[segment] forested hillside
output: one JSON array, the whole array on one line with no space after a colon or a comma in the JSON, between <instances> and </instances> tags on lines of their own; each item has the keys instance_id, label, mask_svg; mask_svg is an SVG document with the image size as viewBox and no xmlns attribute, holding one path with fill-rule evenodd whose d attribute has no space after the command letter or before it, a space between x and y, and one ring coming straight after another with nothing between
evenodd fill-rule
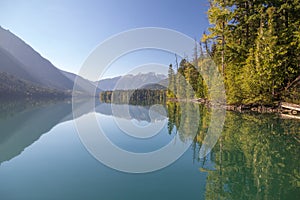
<instances>
[{"instance_id":1,"label":"forested hillside","mask_svg":"<svg viewBox=\"0 0 300 200\"><path fill-rule=\"evenodd\" d=\"M239 103L248 104L258 103L265 104L269 104L277 100L285 100L287 97L289 100L298 101L289 94L297 91L297 76L299 80L300 70L300 0L274 0L270 1L254 0L247 1L233 0L211 0L208 12L208 18L211 25L212 25L204 35L202 39L207 52L214 60L224 75L226 88L227 102L233 104Z\"/></svg>"},{"instance_id":2,"label":"forested hillside","mask_svg":"<svg viewBox=\"0 0 300 200\"><path fill-rule=\"evenodd\" d=\"M200 51L195 44L195 53L192 59L183 58L179 63L176 61L177 67L170 65L168 74L169 78L168 97L181 99L204 98L211 100L217 97L217 93L221 93L220 81L224 82L226 94L226 100L227 104L254 104L271 105L281 101L287 101L296 103L300 103L300 7L300 1L298 0L249 1L231 0L209 0L210 6L207 13L209 21L211 25L203 35L200 44ZM223 78L221 78L215 71L219 71ZM214 64L209 63L211 58Z\"/></svg>"},{"instance_id":3,"label":"forested hillside","mask_svg":"<svg viewBox=\"0 0 300 200\"><path fill-rule=\"evenodd\" d=\"M19 79L13 76L3 72L0 72L0 99L20 98L24 99L31 98L37 99L42 98L56 98L60 99L65 98L70 96L72 94L69 92L65 92L53 89L45 88L24 80Z\"/></svg>"}]
</instances>

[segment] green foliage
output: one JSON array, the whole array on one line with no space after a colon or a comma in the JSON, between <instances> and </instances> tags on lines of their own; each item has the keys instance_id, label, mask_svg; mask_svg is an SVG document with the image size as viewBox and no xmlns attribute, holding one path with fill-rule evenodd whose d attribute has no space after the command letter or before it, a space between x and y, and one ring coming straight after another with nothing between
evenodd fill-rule
<instances>
[{"instance_id":1,"label":"green foliage","mask_svg":"<svg viewBox=\"0 0 300 200\"><path fill-rule=\"evenodd\" d=\"M209 29L209 33L203 35L202 41L211 48L208 50L216 64L223 72L225 83L227 98L227 102L234 104L240 103L249 104L270 104L275 101L283 99L288 85L300 75L300 34L299 30L300 24L300 4L299 0L285 1L279 0L269 1L212 0L208 15L209 20L212 25Z\"/></svg>"},{"instance_id":2,"label":"green foliage","mask_svg":"<svg viewBox=\"0 0 300 200\"><path fill-rule=\"evenodd\" d=\"M288 89L287 93L284 97L284 100L292 103L300 104L300 82L299 82L292 87Z\"/></svg>"},{"instance_id":3,"label":"green foliage","mask_svg":"<svg viewBox=\"0 0 300 200\"><path fill-rule=\"evenodd\" d=\"M169 66L169 70L168 79L169 81L167 97L170 99L174 98L183 99L206 98L207 98L207 87L205 83L201 72L205 69L194 65L186 59L182 59L179 66L177 73L175 73L172 67L172 65ZM194 63L199 63L200 58L199 60L197 57Z\"/></svg>"},{"instance_id":4,"label":"green foliage","mask_svg":"<svg viewBox=\"0 0 300 200\"><path fill-rule=\"evenodd\" d=\"M176 82L175 73L172 67L172 64L169 65L168 76L168 82L169 86L168 84L167 97L170 98L175 98L176 92Z\"/></svg>"}]
</instances>

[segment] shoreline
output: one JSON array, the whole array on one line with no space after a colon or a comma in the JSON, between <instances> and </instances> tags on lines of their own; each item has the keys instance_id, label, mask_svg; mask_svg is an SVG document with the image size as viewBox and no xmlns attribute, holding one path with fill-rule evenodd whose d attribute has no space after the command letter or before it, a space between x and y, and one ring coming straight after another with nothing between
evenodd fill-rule
<instances>
[{"instance_id":1,"label":"shoreline","mask_svg":"<svg viewBox=\"0 0 300 200\"><path fill-rule=\"evenodd\" d=\"M176 102L192 102L202 104L204 104L208 106L220 106L224 107L228 111L233 111L242 113L243 112L250 112L263 114L268 113L276 113L281 114L284 118L288 118L290 116L295 116L290 118L300 119L300 105L292 103L284 102L277 102L273 104L275 105L261 105L255 104L251 105L241 104L227 104L217 103L213 104L209 101L206 99L200 99L202 98L196 99L189 99L191 100L185 99L177 99L173 98L171 99L167 99L167 101Z\"/></svg>"}]
</instances>

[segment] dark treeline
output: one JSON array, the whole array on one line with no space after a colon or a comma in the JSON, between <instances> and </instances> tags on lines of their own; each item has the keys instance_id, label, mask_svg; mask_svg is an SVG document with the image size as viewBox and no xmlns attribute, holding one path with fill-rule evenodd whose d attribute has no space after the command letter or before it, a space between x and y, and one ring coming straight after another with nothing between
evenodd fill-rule
<instances>
[{"instance_id":1,"label":"dark treeline","mask_svg":"<svg viewBox=\"0 0 300 200\"><path fill-rule=\"evenodd\" d=\"M162 90L144 89L138 89L136 90L123 90L109 91L105 91L100 93L100 101L107 103L123 104L140 105L147 105L160 104L166 102L166 90Z\"/></svg>"}]
</instances>

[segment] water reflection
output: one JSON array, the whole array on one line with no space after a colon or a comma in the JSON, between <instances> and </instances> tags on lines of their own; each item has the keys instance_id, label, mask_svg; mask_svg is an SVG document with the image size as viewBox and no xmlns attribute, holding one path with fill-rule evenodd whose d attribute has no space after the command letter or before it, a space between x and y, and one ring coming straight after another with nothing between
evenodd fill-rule
<instances>
[{"instance_id":1,"label":"water reflection","mask_svg":"<svg viewBox=\"0 0 300 200\"><path fill-rule=\"evenodd\" d=\"M207 143L205 139L208 133L208 128L212 126L212 113L210 109L202 105L186 105L183 107L176 103L167 103L169 120L168 125L169 135L174 129L178 130L181 118L181 109L196 109L192 106L200 106L200 119L198 125L198 130L192 146L193 152L193 161L200 163L200 173L207 173L206 188L205 195L206 199L293 199L300 196L300 147L299 142L300 124L298 120L286 119L282 119L275 115L257 115L249 113L239 113L227 112L226 119L222 134L217 143L209 154L205 157L201 159L201 147ZM191 118L185 120L184 124L185 134L181 135L182 141L194 135L188 131L195 121Z\"/></svg>"},{"instance_id":2,"label":"water reflection","mask_svg":"<svg viewBox=\"0 0 300 200\"><path fill-rule=\"evenodd\" d=\"M273 115L253 115L247 114L227 113L225 127L222 136L212 151L209 160L214 163L213 169L209 166L205 166L205 159L203 163L201 170L207 171L208 175L206 182L206 199L294 199L300 196L299 186L300 186L300 171L299 164L300 154L299 138L300 128L299 121L291 120L283 120ZM195 141L197 145L201 145L201 137Z\"/></svg>"},{"instance_id":3,"label":"water reflection","mask_svg":"<svg viewBox=\"0 0 300 200\"><path fill-rule=\"evenodd\" d=\"M181 162L180 166L166 178L177 177L187 177L195 182L196 176L192 175L193 171L183 170L186 166L195 165L199 168L197 172L202 178L206 176L205 182L205 199L295 199L300 196L300 148L299 143L300 123L296 120L281 119L275 115L263 115L243 114L227 112L225 125L221 136L211 152L204 158L200 157L202 147L207 143L208 130L212 123L218 123L218 119L212 120L212 109L205 106L196 104L170 102L164 105L168 119L165 135L178 135L181 141L193 141L190 151L185 154L188 158ZM0 142L0 164L17 156L25 149L58 124L73 119L71 102L6 102L0 104L0 125L1 129ZM149 110L151 106L136 106L130 105L130 117L121 115L114 116L131 120L150 122ZM95 110L105 116L112 116L111 104L97 103ZM84 115L94 111L83 102L78 102L80 111ZM198 109L199 113L188 115L184 114L186 110L194 111ZM157 185L156 181L150 182L154 192ZM190 193L190 197L197 199L199 194ZM175 194L172 190L165 190L162 192ZM190 185L192 189L198 185ZM162 120L165 118L158 118L155 120ZM117 175L114 171L108 172ZM112 184L106 187L113 187ZM196 133L192 130L197 129ZM151 175L146 176L150 179ZM121 109L122 105L118 105Z\"/></svg>"},{"instance_id":4,"label":"water reflection","mask_svg":"<svg viewBox=\"0 0 300 200\"><path fill-rule=\"evenodd\" d=\"M66 121L73 120L72 105L70 101L41 101L37 102L29 101L11 101L7 102L1 102L0 111L0 125L1 129L0 138L0 164L5 161L7 161L20 154L25 148L29 146L37 140L44 134L50 131L54 127L59 124ZM131 118L126 119L135 119L139 121L150 121L149 110L149 106L130 106L130 110ZM95 112L107 115L112 115L111 104L101 103L96 101ZM94 108L89 107L84 100L77 102L76 111L81 116L90 112L94 112ZM127 116L118 115L114 117L126 118ZM159 115L155 115L159 118L155 120L164 120ZM121 109L123 105L117 105Z\"/></svg>"},{"instance_id":5,"label":"water reflection","mask_svg":"<svg viewBox=\"0 0 300 200\"><path fill-rule=\"evenodd\" d=\"M0 142L0 164L5 161L9 160L18 155L28 146L32 144L35 141L39 139L41 135L48 132L57 124L67 120L71 119L70 115L71 111L71 104L67 102L42 102L20 101L13 101L9 102L1 102L0 113L1 113L0 120L1 133Z\"/></svg>"}]
</instances>

